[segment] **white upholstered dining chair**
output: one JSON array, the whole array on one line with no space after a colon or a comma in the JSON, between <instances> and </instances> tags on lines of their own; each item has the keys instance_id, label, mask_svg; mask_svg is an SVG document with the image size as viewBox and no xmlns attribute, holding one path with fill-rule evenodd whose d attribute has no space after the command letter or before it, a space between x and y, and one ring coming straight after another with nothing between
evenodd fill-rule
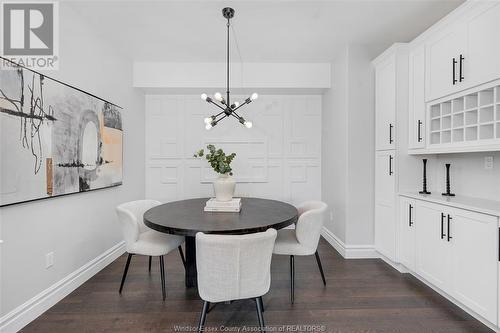
<instances>
[{"instance_id":1,"label":"white upholstered dining chair","mask_svg":"<svg viewBox=\"0 0 500 333\"><path fill-rule=\"evenodd\" d=\"M138 201L127 202L116 207L116 211L119 219L126 245L126 249L128 256L120 286L119 293L121 294L127 274L132 256L137 255L149 256L149 271L151 271L151 265L152 257L159 256L161 282L163 301L166 297L164 260L163 256L175 249L178 248L182 261L185 267L185 261L181 246L184 241L184 237L166 234L151 229L146 226L143 221L143 216L146 211L151 208L161 204L161 202L154 200L136 200Z\"/></svg>"},{"instance_id":2,"label":"white upholstered dining chair","mask_svg":"<svg viewBox=\"0 0 500 333\"><path fill-rule=\"evenodd\" d=\"M326 282L320 258L317 249L323 224L323 220L327 205L320 201L307 201L297 207L299 217L294 229L283 229L279 231L275 244L274 253L280 255L290 255L290 274L291 282L290 295L291 303L294 303L294 289L295 277L294 256L305 256L314 254L319 268L324 285L326 286Z\"/></svg>"},{"instance_id":3,"label":"white upholstered dining chair","mask_svg":"<svg viewBox=\"0 0 500 333\"><path fill-rule=\"evenodd\" d=\"M255 299L260 329L264 331L263 305L262 296L269 291L271 279L270 270L273 248L277 233L275 229L269 229L265 232L243 235L212 235L200 233L196 233L196 250L199 294L204 302L197 331L202 333L210 303L214 303L246 299Z\"/></svg>"}]
</instances>

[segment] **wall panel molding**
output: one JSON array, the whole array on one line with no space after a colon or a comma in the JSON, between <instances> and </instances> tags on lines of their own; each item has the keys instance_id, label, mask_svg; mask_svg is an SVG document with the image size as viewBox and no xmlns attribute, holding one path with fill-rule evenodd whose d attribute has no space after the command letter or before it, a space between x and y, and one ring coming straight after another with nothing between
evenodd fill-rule
<instances>
[{"instance_id":1,"label":"wall panel molding","mask_svg":"<svg viewBox=\"0 0 500 333\"><path fill-rule=\"evenodd\" d=\"M180 199L204 196L213 196L212 182L217 176L205 161L193 157L194 152L212 143L228 152L236 152L237 156L233 164L234 176L237 182L236 195L270 198L296 203L321 197L321 95L265 95L242 109L242 115L255 123L253 129L246 129L233 119L225 119L210 131L205 130L203 119L216 111L196 95L146 95L146 197L166 202ZM244 96L234 96L238 100L243 100Z\"/></svg>"}]
</instances>

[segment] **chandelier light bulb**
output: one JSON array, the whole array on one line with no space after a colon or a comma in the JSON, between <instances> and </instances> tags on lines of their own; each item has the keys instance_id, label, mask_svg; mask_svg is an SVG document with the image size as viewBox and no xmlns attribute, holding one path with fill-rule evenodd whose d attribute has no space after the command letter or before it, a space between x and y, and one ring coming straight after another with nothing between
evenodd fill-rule
<instances>
[{"instance_id":1,"label":"chandelier light bulb","mask_svg":"<svg viewBox=\"0 0 500 333\"><path fill-rule=\"evenodd\" d=\"M258 94L256 93L254 93L251 95L251 99L252 101L257 99L258 98Z\"/></svg>"},{"instance_id":2,"label":"chandelier light bulb","mask_svg":"<svg viewBox=\"0 0 500 333\"><path fill-rule=\"evenodd\" d=\"M207 131L208 130L209 130L213 127L211 123L207 123L205 127Z\"/></svg>"},{"instance_id":3,"label":"chandelier light bulb","mask_svg":"<svg viewBox=\"0 0 500 333\"><path fill-rule=\"evenodd\" d=\"M214 95L214 97L217 101L221 102L223 100L222 96L220 92L216 92Z\"/></svg>"},{"instance_id":4,"label":"chandelier light bulb","mask_svg":"<svg viewBox=\"0 0 500 333\"><path fill-rule=\"evenodd\" d=\"M211 124L211 123L213 119L212 117L208 117L204 119L205 124Z\"/></svg>"},{"instance_id":5,"label":"chandelier light bulb","mask_svg":"<svg viewBox=\"0 0 500 333\"><path fill-rule=\"evenodd\" d=\"M202 94L201 95L201 99L205 101L207 100L208 96L208 95L204 93Z\"/></svg>"},{"instance_id":6,"label":"chandelier light bulb","mask_svg":"<svg viewBox=\"0 0 500 333\"><path fill-rule=\"evenodd\" d=\"M250 129L251 127L252 129L253 123L250 121L245 121L244 124L245 127Z\"/></svg>"},{"instance_id":7,"label":"chandelier light bulb","mask_svg":"<svg viewBox=\"0 0 500 333\"><path fill-rule=\"evenodd\" d=\"M236 108L241 104L238 102L234 102L235 109Z\"/></svg>"}]
</instances>

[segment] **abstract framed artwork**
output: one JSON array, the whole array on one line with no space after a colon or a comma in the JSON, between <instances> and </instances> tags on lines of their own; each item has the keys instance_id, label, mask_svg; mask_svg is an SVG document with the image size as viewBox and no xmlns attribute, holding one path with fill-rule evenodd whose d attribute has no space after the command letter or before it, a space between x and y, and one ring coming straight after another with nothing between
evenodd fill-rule
<instances>
[{"instance_id":1,"label":"abstract framed artwork","mask_svg":"<svg viewBox=\"0 0 500 333\"><path fill-rule=\"evenodd\" d=\"M10 69L0 68L0 207L24 202L121 185L123 176L123 133L121 107L54 79L14 64L9 64Z\"/></svg>"}]
</instances>

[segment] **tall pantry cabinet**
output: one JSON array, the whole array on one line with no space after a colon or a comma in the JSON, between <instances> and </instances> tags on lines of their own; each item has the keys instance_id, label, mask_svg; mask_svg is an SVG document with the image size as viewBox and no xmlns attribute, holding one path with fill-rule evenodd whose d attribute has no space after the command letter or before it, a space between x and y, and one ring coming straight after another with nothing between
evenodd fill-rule
<instances>
[{"instance_id":1,"label":"tall pantry cabinet","mask_svg":"<svg viewBox=\"0 0 500 333\"><path fill-rule=\"evenodd\" d=\"M396 204L397 194L400 188L406 188L416 189L418 164L416 159L407 155L408 143L408 50L408 44L398 43L391 47L373 61L375 73L375 122L376 126L375 179L375 249L388 260L396 262L397 236L397 216L399 208Z\"/></svg>"}]
</instances>

